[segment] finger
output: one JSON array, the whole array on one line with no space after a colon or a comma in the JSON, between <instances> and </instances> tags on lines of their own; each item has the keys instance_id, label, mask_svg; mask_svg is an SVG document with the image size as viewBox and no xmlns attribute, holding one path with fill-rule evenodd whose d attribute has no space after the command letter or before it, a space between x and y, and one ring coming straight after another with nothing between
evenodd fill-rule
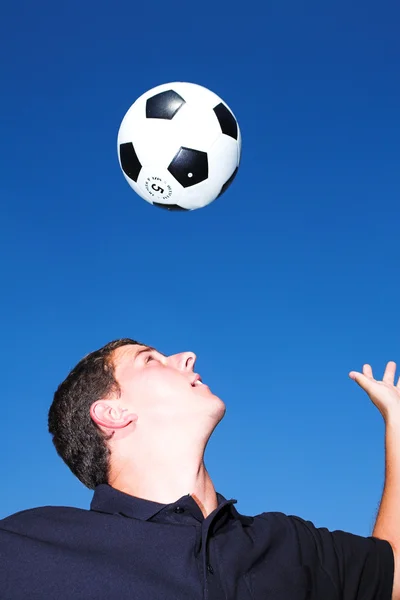
<instances>
[{"instance_id":1,"label":"finger","mask_svg":"<svg viewBox=\"0 0 400 600\"><path fill-rule=\"evenodd\" d=\"M364 364L363 367L363 374L367 377L371 379L373 379L373 374L372 367L368 364Z\"/></svg>"},{"instance_id":2,"label":"finger","mask_svg":"<svg viewBox=\"0 0 400 600\"><path fill-rule=\"evenodd\" d=\"M354 371L349 372L349 377L357 383L362 389L368 393L372 391L373 387L376 383L373 378L366 376L365 374Z\"/></svg>"},{"instance_id":3,"label":"finger","mask_svg":"<svg viewBox=\"0 0 400 600\"><path fill-rule=\"evenodd\" d=\"M386 366L386 367L382 381L387 384L391 385L395 385L394 384L396 369L396 363L392 361L389 361Z\"/></svg>"},{"instance_id":4,"label":"finger","mask_svg":"<svg viewBox=\"0 0 400 600\"><path fill-rule=\"evenodd\" d=\"M398 381L398 382L396 387L400 389L400 375Z\"/></svg>"}]
</instances>

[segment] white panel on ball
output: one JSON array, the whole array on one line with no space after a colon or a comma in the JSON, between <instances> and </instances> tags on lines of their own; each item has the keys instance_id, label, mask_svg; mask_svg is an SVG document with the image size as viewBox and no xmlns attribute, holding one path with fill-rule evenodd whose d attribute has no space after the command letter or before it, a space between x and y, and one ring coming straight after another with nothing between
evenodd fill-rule
<instances>
[{"instance_id":1,"label":"white panel on ball","mask_svg":"<svg viewBox=\"0 0 400 600\"><path fill-rule=\"evenodd\" d=\"M208 179L200 183L196 187L184 189L184 198L185 206L189 210L193 210L205 207L218 197L220 186L216 185L216 182ZM180 203L182 203L181 199Z\"/></svg>"},{"instance_id":2,"label":"white panel on ball","mask_svg":"<svg viewBox=\"0 0 400 600\"><path fill-rule=\"evenodd\" d=\"M147 119L137 124L137 128L132 137L132 141L143 164L160 164L164 167L168 165L179 149L180 145L177 139L175 124L171 121L158 119L157 120Z\"/></svg>"},{"instance_id":3,"label":"white panel on ball","mask_svg":"<svg viewBox=\"0 0 400 600\"><path fill-rule=\"evenodd\" d=\"M208 150L209 164L209 177L211 181L216 181L221 190L222 187L232 174L238 165L238 149L236 140L233 139L227 136L220 136L210 149Z\"/></svg>"},{"instance_id":4,"label":"white panel on ball","mask_svg":"<svg viewBox=\"0 0 400 600\"><path fill-rule=\"evenodd\" d=\"M182 192L183 188L165 168L152 166L143 166L138 179L139 192L141 197L152 204L157 203L167 205L169 204L174 205L178 204L182 197Z\"/></svg>"},{"instance_id":5,"label":"white panel on ball","mask_svg":"<svg viewBox=\"0 0 400 600\"><path fill-rule=\"evenodd\" d=\"M202 106L197 106L187 103L177 114L173 121L177 128L177 138L180 142L180 146L195 148L199 150L207 151L215 141L221 134L221 130L217 118L210 118L211 110ZM190 122L190 127L187 126Z\"/></svg>"}]
</instances>

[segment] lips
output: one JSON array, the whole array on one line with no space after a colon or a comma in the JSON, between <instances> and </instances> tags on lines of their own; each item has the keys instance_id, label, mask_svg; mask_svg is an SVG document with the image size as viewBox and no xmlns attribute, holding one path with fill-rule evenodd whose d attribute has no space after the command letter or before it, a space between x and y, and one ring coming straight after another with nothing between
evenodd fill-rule
<instances>
[{"instance_id":1,"label":"lips","mask_svg":"<svg viewBox=\"0 0 400 600\"><path fill-rule=\"evenodd\" d=\"M200 375L196 374L193 379L190 386L195 387L202 385L202 381Z\"/></svg>"}]
</instances>

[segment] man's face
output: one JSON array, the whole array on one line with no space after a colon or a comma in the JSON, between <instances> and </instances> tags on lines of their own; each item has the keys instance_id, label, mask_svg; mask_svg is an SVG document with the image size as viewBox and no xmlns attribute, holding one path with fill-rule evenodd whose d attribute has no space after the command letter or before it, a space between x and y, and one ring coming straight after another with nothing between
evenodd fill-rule
<instances>
[{"instance_id":1,"label":"man's face","mask_svg":"<svg viewBox=\"0 0 400 600\"><path fill-rule=\"evenodd\" d=\"M140 345L129 345L117 349L114 353L115 377L121 389L121 401L134 413L138 416L138 423L154 425L158 423L164 425L169 422L190 427L203 424L215 425L223 418L225 411L225 405L218 397L214 395L206 384L199 383L199 377L194 370L196 356L192 353L188 352L166 356L152 348Z\"/></svg>"}]
</instances>

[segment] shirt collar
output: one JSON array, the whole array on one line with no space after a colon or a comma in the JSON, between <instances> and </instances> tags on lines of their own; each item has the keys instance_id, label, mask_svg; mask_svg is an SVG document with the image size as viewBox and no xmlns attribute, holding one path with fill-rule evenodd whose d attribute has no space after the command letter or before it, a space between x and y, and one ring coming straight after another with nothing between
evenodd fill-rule
<instances>
[{"instance_id":1,"label":"shirt collar","mask_svg":"<svg viewBox=\"0 0 400 600\"><path fill-rule=\"evenodd\" d=\"M107 484L101 484L96 487L91 503L90 509L97 512L101 512L111 514L122 514L125 516L142 520L149 520L162 510L176 507L190 499L195 502L189 494L170 504L164 504L135 497L115 489ZM237 516L239 515L232 505L238 502L234 499L226 500L222 494L217 493L218 506L217 512L227 505L233 510L232 515Z\"/></svg>"}]
</instances>

